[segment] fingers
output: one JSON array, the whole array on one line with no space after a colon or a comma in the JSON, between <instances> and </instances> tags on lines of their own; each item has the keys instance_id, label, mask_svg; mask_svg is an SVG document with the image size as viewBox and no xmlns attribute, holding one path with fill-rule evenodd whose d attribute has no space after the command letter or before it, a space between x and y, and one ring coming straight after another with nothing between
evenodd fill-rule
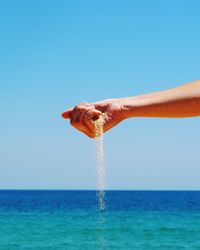
<instances>
[{"instance_id":1,"label":"fingers","mask_svg":"<svg viewBox=\"0 0 200 250\"><path fill-rule=\"evenodd\" d=\"M84 133L91 138L94 138L95 136L95 130L94 121L97 120L102 113L102 112L96 109L94 105L86 103L82 103L72 109L70 109L62 113L62 117L66 119L70 119L70 124L75 128L80 131Z\"/></svg>"},{"instance_id":2,"label":"fingers","mask_svg":"<svg viewBox=\"0 0 200 250\"><path fill-rule=\"evenodd\" d=\"M79 123L72 121L70 121L70 123L73 127L87 135L90 136L90 131L86 124L84 122L80 123L79 121Z\"/></svg>"},{"instance_id":3,"label":"fingers","mask_svg":"<svg viewBox=\"0 0 200 250\"><path fill-rule=\"evenodd\" d=\"M89 130L89 137L94 138L95 136L95 125L93 121L92 120L84 119L84 122Z\"/></svg>"},{"instance_id":4,"label":"fingers","mask_svg":"<svg viewBox=\"0 0 200 250\"><path fill-rule=\"evenodd\" d=\"M72 107L71 109L69 109L61 114L61 116L65 119L69 119L73 109Z\"/></svg>"},{"instance_id":5,"label":"fingers","mask_svg":"<svg viewBox=\"0 0 200 250\"><path fill-rule=\"evenodd\" d=\"M94 116L93 112L89 112L85 111L86 112L82 113L78 121L74 120L70 120L70 124L75 128L80 131L86 134L88 137L93 138L95 137L95 131L94 120L92 118L94 118ZM91 117L91 119L87 119L90 118Z\"/></svg>"},{"instance_id":6,"label":"fingers","mask_svg":"<svg viewBox=\"0 0 200 250\"><path fill-rule=\"evenodd\" d=\"M81 107L85 107L89 106L89 104L85 102L82 103L74 107L67 110L60 115L65 119L71 119L72 113L73 115L73 117L76 113L75 111L79 110Z\"/></svg>"}]
</instances>

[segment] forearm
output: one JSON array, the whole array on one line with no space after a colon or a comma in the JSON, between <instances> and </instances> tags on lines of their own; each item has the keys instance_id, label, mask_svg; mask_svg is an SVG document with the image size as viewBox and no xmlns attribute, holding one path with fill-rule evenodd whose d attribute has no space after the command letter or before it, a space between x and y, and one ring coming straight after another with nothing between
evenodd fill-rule
<instances>
[{"instance_id":1,"label":"forearm","mask_svg":"<svg viewBox=\"0 0 200 250\"><path fill-rule=\"evenodd\" d=\"M125 118L136 117L149 117L172 118L180 118L189 117L200 116L200 81L194 81L196 82L189 83L176 88L144 95L140 96L133 97L129 97L120 99L120 103L122 104L124 116Z\"/></svg>"}]
</instances>

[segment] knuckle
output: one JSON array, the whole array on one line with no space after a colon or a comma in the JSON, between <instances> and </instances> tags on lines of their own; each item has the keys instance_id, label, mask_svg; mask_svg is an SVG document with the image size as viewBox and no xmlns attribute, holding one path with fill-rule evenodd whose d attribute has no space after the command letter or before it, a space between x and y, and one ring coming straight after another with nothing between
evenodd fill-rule
<instances>
[{"instance_id":1,"label":"knuckle","mask_svg":"<svg viewBox=\"0 0 200 250\"><path fill-rule=\"evenodd\" d=\"M90 105L86 102L85 102L78 104L76 107L76 109L82 109L89 106Z\"/></svg>"},{"instance_id":2,"label":"knuckle","mask_svg":"<svg viewBox=\"0 0 200 250\"><path fill-rule=\"evenodd\" d=\"M89 104L85 101L86 102L82 102L80 105L84 106L88 106Z\"/></svg>"},{"instance_id":3,"label":"knuckle","mask_svg":"<svg viewBox=\"0 0 200 250\"><path fill-rule=\"evenodd\" d=\"M77 122L75 120L71 119L70 122L71 126L75 127L76 129L77 125Z\"/></svg>"},{"instance_id":4,"label":"knuckle","mask_svg":"<svg viewBox=\"0 0 200 250\"><path fill-rule=\"evenodd\" d=\"M70 123L73 127L73 125L74 123L72 119L71 118Z\"/></svg>"},{"instance_id":5,"label":"knuckle","mask_svg":"<svg viewBox=\"0 0 200 250\"><path fill-rule=\"evenodd\" d=\"M72 111L73 113L77 108L78 106L77 105L75 106L74 107Z\"/></svg>"},{"instance_id":6,"label":"knuckle","mask_svg":"<svg viewBox=\"0 0 200 250\"><path fill-rule=\"evenodd\" d=\"M91 119L93 114L92 115L92 111L91 110L87 110L84 117L86 119Z\"/></svg>"},{"instance_id":7,"label":"knuckle","mask_svg":"<svg viewBox=\"0 0 200 250\"><path fill-rule=\"evenodd\" d=\"M95 133L91 132L87 134L89 138L93 138L91 139L95 138Z\"/></svg>"}]
</instances>

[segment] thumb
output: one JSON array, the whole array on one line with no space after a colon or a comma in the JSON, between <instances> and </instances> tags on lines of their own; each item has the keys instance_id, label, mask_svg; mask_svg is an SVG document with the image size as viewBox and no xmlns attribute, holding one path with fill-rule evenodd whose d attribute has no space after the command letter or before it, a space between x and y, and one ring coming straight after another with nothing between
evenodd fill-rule
<instances>
[{"instance_id":1,"label":"thumb","mask_svg":"<svg viewBox=\"0 0 200 250\"><path fill-rule=\"evenodd\" d=\"M65 119L70 119L71 111L72 113L73 108L72 108L70 109L69 109L62 113L61 116Z\"/></svg>"}]
</instances>

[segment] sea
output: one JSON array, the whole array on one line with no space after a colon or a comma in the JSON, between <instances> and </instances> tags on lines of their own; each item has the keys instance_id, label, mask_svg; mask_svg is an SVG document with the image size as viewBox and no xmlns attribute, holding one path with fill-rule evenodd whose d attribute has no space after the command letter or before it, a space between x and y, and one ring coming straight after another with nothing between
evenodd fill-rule
<instances>
[{"instance_id":1,"label":"sea","mask_svg":"<svg viewBox=\"0 0 200 250\"><path fill-rule=\"evenodd\" d=\"M98 196L95 190L93 191L37 190L0 190L0 250L66 250L118 250L181 250L185 249L190 250L200 250L200 191L105 191L106 203L105 210L100 211L98 208Z\"/></svg>"}]
</instances>

